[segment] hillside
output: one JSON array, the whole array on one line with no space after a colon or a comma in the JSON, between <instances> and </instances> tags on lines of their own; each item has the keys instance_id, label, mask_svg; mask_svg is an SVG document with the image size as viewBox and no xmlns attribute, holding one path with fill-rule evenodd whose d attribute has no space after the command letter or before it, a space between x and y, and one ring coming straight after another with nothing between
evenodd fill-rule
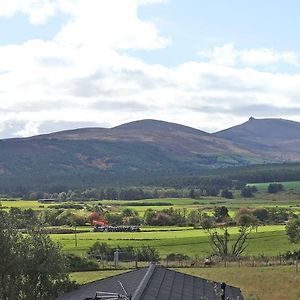
<instances>
[{"instance_id":1,"label":"hillside","mask_svg":"<svg viewBox=\"0 0 300 300\"><path fill-rule=\"evenodd\" d=\"M107 182L114 184L127 182L131 183L136 180L143 181L144 176L159 176L163 174L198 173L202 170L210 168L245 165L264 162L262 158L250 151L231 142L199 130L177 124L153 120L143 120L125 124L110 129L100 128L87 128L65 131L27 138L0 140L0 173L2 185L9 181L13 178L16 184L59 184L63 182L85 185Z\"/></svg>"},{"instance_id":2,"label":"hillside","mask_svg":"<svg viewBox=\"0 0 300 300\"><path fill-rule=\"evenodd\" d=\"M248 150L268 158L283 161L300 161L300 123L282 119L276 119L272 118L268 119L256 119L251 117L248 121L240 125L235 126L231 128L220 131L214 134L214 136L226 139L241 147L248 149Z\"/></svg>"},{"instance_id":3,"label":"hillside","mask_svg":"<svg viewBox=\"0 0 300 300\"><path fill-rule=\"evenodd\" d=\"M151 182L158 182L164 178L173 178L204 175L215 169L221 168L290 161L300 161L300 123L279 119L258 119L250 118L247 122L213 134L178 124L154 120L142 120L128 123L112 128L85 128L70 130L24 138L0 140L0 189L15 186L35 186L64 185L73 187L103 185L142 185Z\"/></svg>"}]
</instances>

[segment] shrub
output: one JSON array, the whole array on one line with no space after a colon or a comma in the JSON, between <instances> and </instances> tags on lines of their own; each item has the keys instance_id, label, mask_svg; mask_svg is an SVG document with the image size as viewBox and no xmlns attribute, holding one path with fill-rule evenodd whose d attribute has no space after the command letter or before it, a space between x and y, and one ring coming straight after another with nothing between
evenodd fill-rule
<instances>
[{"instance_id":1,"label":"shrub","mask_svg":"<svg viewBox=\"0 0 300 300\"><path fill-rule=\"evenodd\" d=\"M241 191L241 195L242 197L249 198L253 196L253 192L251 187L249 186L245 186Z\"/></svg>"},{"instance_id":2,"label":"shrub","mask_svg":"<svg viewBox=\"0 0 300 300\"><path fill-rule=\"evenodd\" d=\"M160 258L158 250L150 246L143 246L140 248L138 248L136 252L138 261L145 261L150 262L148 261L155 262L156 262L160 260Z\"/></svg>"},{"instance_id":3,"label":"shrub","mask_svg":"<svg viewBox=\"0 0 300 300\"><path fill-rule=\"evenodd\" d=\"M222 190L221 195L221 197L228 199L233 199L233 193L231 191L227 190Z\"/></svg>"},{"instance_id":4,"label":"shrub","mask_svg":"<svg viewBox=\"0 0 300 300\"><path fill-rule=\"evenodd\" d=\"M114 259L114 252L118 249L120 253L120 260L132 260L145 261L149 262L150 261L155 262L159 261L160 258L158 250L152 247L148 246L143 246L139 248L135 249L131 246L123 247L118 246L115 248L113 248L106 243L102 243L96 242L89 248L88 255L90 258L103 259L111 261Z\"/></svg>"},{"instance_id":5,"label":"shrub","mask_svg":"<svg viewBox=\"0 0 300 300\"><path fill-rule=\"evenodd\" d=\"M271 193L276 193L280 191L283 191L284 189L283 185L278 183L272 183L270 184L269 184L268 188L268 192Z\"/></svg>"},{"instance_id":6,"label":"shrub","mask_svg":"<svg viewBox=\"0 0 300 300\"><path fill-rule=\"evenodd\" d=\"M167 255L166 260L171 261L177 261L186 260L190 259L190 257L186 255L179 253L171 253Z\"/></svg>"},{"instance_id":7,"label":"shrub","mask_svg":"<svg viewBox=\"0 0 300 300\"><path fill-rule=\"evenodd\" d=\"M294 259L292 260L298 259L299 261L300 257L300 250L295 250L293 251L288 251L284 254L283 255L283 256L285 260L289 260Z\"/></svg>"},{"instance_id":8,"label":"shrub","mask_svg":"<svg viewBox=\"0 0 300 300\"><path fill-rule=\"evenodd\" d=\"M142 219L138 217L132 217L128 219L128 225L133 226L140 226L142 223Z\"/></svg>"},{"instance_id":9,"label":"shrub","mask_svg":"<svg viewBox=\"0 0 300 300\"><path fill-rule=\"evenodd\" d=\"M72 272L87 271L91 271L98 270L99 266L98 263L93 260L83 257L78 256L73 254L67 254L66 256L68 263L69 271Z\"/></svg>"}]
</instances>

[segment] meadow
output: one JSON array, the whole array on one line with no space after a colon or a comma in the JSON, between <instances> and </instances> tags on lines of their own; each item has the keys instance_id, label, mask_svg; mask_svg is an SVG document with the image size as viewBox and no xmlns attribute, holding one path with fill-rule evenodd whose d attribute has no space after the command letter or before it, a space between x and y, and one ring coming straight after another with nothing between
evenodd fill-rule
<instances>
[{"instance_id":1,"label":"meadow","mask_svg":"<svg viewBox=\"0 0 300 300\"><path fill-rule=\"evenodd\" d=\"M257 192L253 198L242 198L237 190L234 194L235 198L233 199L227 199L219 197L201 197L200 199L182 198L171 198L149 199L127 201L117 200L108 200L81 202L81 204L101 204L113 212L119 212L126 208L132 209L143 215L147 209L160 210L167 209L172 207L175 209L186 209L187 212L195 209L199 209L205 212L210 212L217 206L226 206L232 214L242 207L256 208L261 207L276 207L289 208L300 212L300 189L295 191L289 190L275 194L271 194L261 191ZM0 200L0 204L7 209L14 207L17 207L23 209L28 209L41 210L45 208L50 208L58 205L61 203L39 203L38 201L30 200ZM155 205L160 203L165 203L169 205ZM70 202L62 202L64 204Z\"/></svg>"},{"instance_id":2,"label":"meadow","mask_svg":"<svg viewBox=\"0 0 300 300\"><path fill-rule=\"evenodd\" d=\"M289 181L287 182L275 182L281 184L282 184L285 190L300 190L300 181ZM256 186L258 190L262 191L266 191L270 183L275 183L273 182L268 182L266 183L252 183L248 185L252 186Z\"/></svg>"},{"instance_id":3,"label":"meadow","mask_svg":"<svg viewBox=\"0 0 300 300\"><path fill-rule=\"evenodd\" d=\"M103 232L86 232L77 234L78 247L75 246L75 234L52 234L51 238L61 244L64 251L71 252L75 254L84 255L95 242L104 242L112 246L128 246L139 247L143 245L149 245L157 249L163 259L168 253L183 253L193 258L197 257L202 258L207 257L212 251L209 243L208 234L205 230L199 229L183 228L150 228L144 227L142 232L128 233L117 232L115 233L111 232L107 233ZM246 250L245 255L250 256L258 256L262 255L271 256L277 256L289 250L300 249L300 245L294 245L289 242L285 233L285 227L281 225L272 225L270 226L262 226L258 227L258 232L253 231L250 235L248 242L249 246ZM233 239L238 232L238 228L234 227L228 231Z\"/></svg>"}]
</instances>

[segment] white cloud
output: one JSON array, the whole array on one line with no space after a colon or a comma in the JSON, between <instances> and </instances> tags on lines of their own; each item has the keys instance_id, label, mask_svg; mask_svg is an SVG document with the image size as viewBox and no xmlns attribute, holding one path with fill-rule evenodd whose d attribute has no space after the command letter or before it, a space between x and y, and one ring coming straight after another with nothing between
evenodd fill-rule
<instances>
[{"instance_id":1,"label":"white cloud","mask_svg":"<svg viewBox=\"0 0 300 300\"><path fill-rule=\"evenodd\" d=\"M50 0L8 0L10 1L4 0L0 0L0 16L11 17L15 14L19 12L23 13L27 15L31 23L36 24L42 24L46 22L48 18L52 16L57 12L61 5L61 1L57 0L52 1Z\"/></svg>"},{"instance_id":2,"label":"white cloud","mask_svg":"<svg viewBox=\"0 0 300 300\"><path fill-rule=\"evenodd\" d=\"M220 65L226 65L231 66L236 64L237 56L237 52L234 47L233 44L226 44L220 47L216 47L211 51L203 51L199 52L199 55L202 56L209 58L212 63Z\"/></svg>"},{"instance_id":3,"label":"white cloud","mask_svg":"<svg viewBox=\"0 0 300 300\"><path fill-rule=\"evenodd\" d=\"M248 66L263 66L274 65L279 63L283 63L299 67L299 55L293 52L289 51L285 51L281 52L266 48L258 48L242 50L235 48L233 44L225 44L225 45L217 47L209 51L203 51L199 52L199 55L208 58L211 62L216 64L223 65L231 66L240 64Z\"/></svg>"},{"instance_id":4,"label":"white cloud","mask_svg":"<svg viewBox=\"0 0 300 300\"><path fill-rule=\"evenodd\" d=\"M69 14L69 21L65 24L51 41L30 40L23 44L0 46L0 137L33 135L52 128L49 124L56 124L52 130L64 129L67 121L71 124L115 125L136 119L153 118L176 122L212 131L244 121L248 110L252 115L254 109L262 115L260 108L268 107L268 113L277 115L285 109L283 116L292 116L297 119L296 111L300 107L297 100L300 96L300 74L291 74L273 71L265 72L254 67L258 65L282 63L298 65L298 55L293 52L281 52L265 49L237 50L231 43L201 54L209 58L209 62L200 62L190 61L174 67L168 67L161 64L150 64L123 51L131 48L148 50L164 48L168 43L168 37L161 36L155 24L141 19L138 14L139 5L163 2L158 0L85 0L21 1L13 0L0 2L0 15L9 17L18 12L24 12L33 23L42 23L60 11Z\"/></svg>"},{"instance_id":5,"label":"white cloud","mask_svg":"<svg viewBox=\"0 0 300 300\"><path fill-rule=\"evenodd\" d=\"M30 136L37 135L39 132L39 126L40 124L36 122L30 121L26 123L24 128L21 130L17 132L16 131L16 136Z\"/></svg>"}]
</instances>

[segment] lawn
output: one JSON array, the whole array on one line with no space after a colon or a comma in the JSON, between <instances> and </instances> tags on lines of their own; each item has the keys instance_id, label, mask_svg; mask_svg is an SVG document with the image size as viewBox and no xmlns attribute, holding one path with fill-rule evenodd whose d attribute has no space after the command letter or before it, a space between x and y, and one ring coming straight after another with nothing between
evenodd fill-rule
<instances>
[{"instance_id":1,"label":"lawn","mask_svg":"<svg viewBox=\"0 0 300 300\"><path fill-rule=\"evenodd\" d=\"M181 272L215 281L222 282L241 288L242 291L247 300L253 299L266 300L284 300L282 299L291 300L300 299L300 272L296 274L294 266L279 266L275 267L235 267L193 268L181 268L176 270ZM71 274L71 278L81 284L116 275L125 271L118 270L114 271L78 272Z\"/></svg>"}]
</instances>

